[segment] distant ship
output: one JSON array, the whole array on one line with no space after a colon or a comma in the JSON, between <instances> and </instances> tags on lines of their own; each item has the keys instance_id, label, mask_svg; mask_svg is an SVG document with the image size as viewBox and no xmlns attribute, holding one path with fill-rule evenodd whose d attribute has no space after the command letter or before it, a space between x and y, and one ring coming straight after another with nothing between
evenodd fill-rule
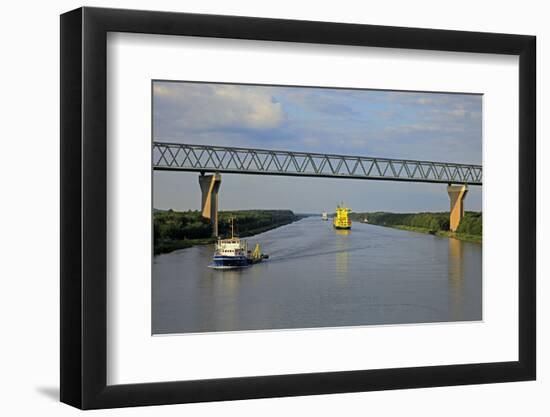
<instances>
[{"instance_id":1,"label":"distant ship","mask_svg":"<svg viewBox=\"0 0 550 417\"><path fill-rule=\"evenodd\" d=\"M337 206L336 210L336 214L333 220L333 224L334 228L339 229L351 229L351 225L352 223L348 215L351 211L351 209L345 207L342 202L342 204Z\"/></svg>"},{"instance_id":2,"label":"distant ship","mask_svg":"<svg viewBox=\"0 0 550 417\"><path fill-rule=\"evenodd\" d=\"M259 244L256 245L253 252L248 250L248 244L246 240L242 240L234 235L234 219L231 217L231 238L223 239L218 239L215 250L212 262L209 266L210 268L223 270L244 268L269 258L269 256L262 253Z\"/></svg>"},{"instance_id":3,"label":"distant ship","mask_svg":"<svg viewBox=\"0 0 550 417\"><path fill-rule=\"evenodd\" d=\"M365 216L362 221L362 223L368 223L368 221L367 216Z\"/></svg>"},{"instance_id":4,"label":"distant ship","mask_svg":"<svg viewBox=\"0 0 550 417\"><path fill-rule=\"evenodd\" d=\"M328 221L328 214L327 212L323 212L321 217L323 221Z\"/></svg>"}]
</instances>

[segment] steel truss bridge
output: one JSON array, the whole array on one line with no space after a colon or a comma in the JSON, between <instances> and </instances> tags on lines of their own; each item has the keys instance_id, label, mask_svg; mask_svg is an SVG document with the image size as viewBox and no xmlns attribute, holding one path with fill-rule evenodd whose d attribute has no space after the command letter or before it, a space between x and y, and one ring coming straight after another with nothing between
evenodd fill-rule
<instances>
[{"instance_id":1,"label":"steel truss bridge","mask_svg":"<svg viewBox=\"0 0 550 417\"><path fill-rule=\"evenodd\" d=\"M478 165L427 161L313 153L219 146L212 146L157 142L153 142L153 166L154 170L229 173L318 177L349 178L363 179L475 185L482 185L482 166Z\"/></svg>"}]
</instances>

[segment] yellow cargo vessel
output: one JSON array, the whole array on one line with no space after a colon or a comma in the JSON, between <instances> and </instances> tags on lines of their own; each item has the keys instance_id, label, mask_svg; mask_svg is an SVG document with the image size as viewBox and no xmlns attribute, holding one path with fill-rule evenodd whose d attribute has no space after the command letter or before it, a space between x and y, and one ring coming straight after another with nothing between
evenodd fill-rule
<instances>
[{"instance_id":1,"label":"yellow cargo vessel","mask_svg":"<svg viewBox=\"0 0 550 417\"><path fill-rule=\"evenodd\" d=\"M336 210L336 214L333 220L333 224L334 228L339 229L351 229L351 225L352 223L348 215L351 211L351 209L344 207L343 203L337 206Z\"/></svg>"}]
</instances>

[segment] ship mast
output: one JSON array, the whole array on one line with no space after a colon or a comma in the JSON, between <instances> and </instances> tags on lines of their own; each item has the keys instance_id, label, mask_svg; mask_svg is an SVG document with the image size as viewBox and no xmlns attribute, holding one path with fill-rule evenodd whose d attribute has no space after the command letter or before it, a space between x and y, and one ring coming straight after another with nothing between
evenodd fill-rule
<instances>
[{"instance_id":1,"label":"ship mast","mask_svg":"<svg viewBox=\"0 0 550 417\"><path fill-rule=\"evenodd\" d=\"M230 217L231 233L231 239L235 238L234 237L234 217L232 217L234 216Z\"/></svg>"}]
</instances>

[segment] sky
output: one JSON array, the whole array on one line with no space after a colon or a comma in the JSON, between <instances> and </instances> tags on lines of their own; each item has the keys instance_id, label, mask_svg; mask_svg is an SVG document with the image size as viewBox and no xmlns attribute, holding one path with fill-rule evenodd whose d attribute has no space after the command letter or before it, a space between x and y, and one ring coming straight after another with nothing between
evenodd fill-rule
<instances>
[{"instance_id":1,"label":"sky","mask_svg":"<svg viewBox=\"0 0 550 417\"><path fill-rule=\"evenodd\" d=\"M211 145L220 145L352 155L478 164L482 163L482 95L302 87L153 81L153 141ZM355 211L392 211L397 212L444 211L450 208L445 184L433 184L343 179L307 178L222 174L222 183L219 194L220 209L290 209L296 212L311 212L332 211L342 201ZM181 210L200 209L200 192L197 173L165 172L154 171L154 208ZM471 186L465 202L467 210L481 210L481 187Z\"/></svg>"}]
</instances>

